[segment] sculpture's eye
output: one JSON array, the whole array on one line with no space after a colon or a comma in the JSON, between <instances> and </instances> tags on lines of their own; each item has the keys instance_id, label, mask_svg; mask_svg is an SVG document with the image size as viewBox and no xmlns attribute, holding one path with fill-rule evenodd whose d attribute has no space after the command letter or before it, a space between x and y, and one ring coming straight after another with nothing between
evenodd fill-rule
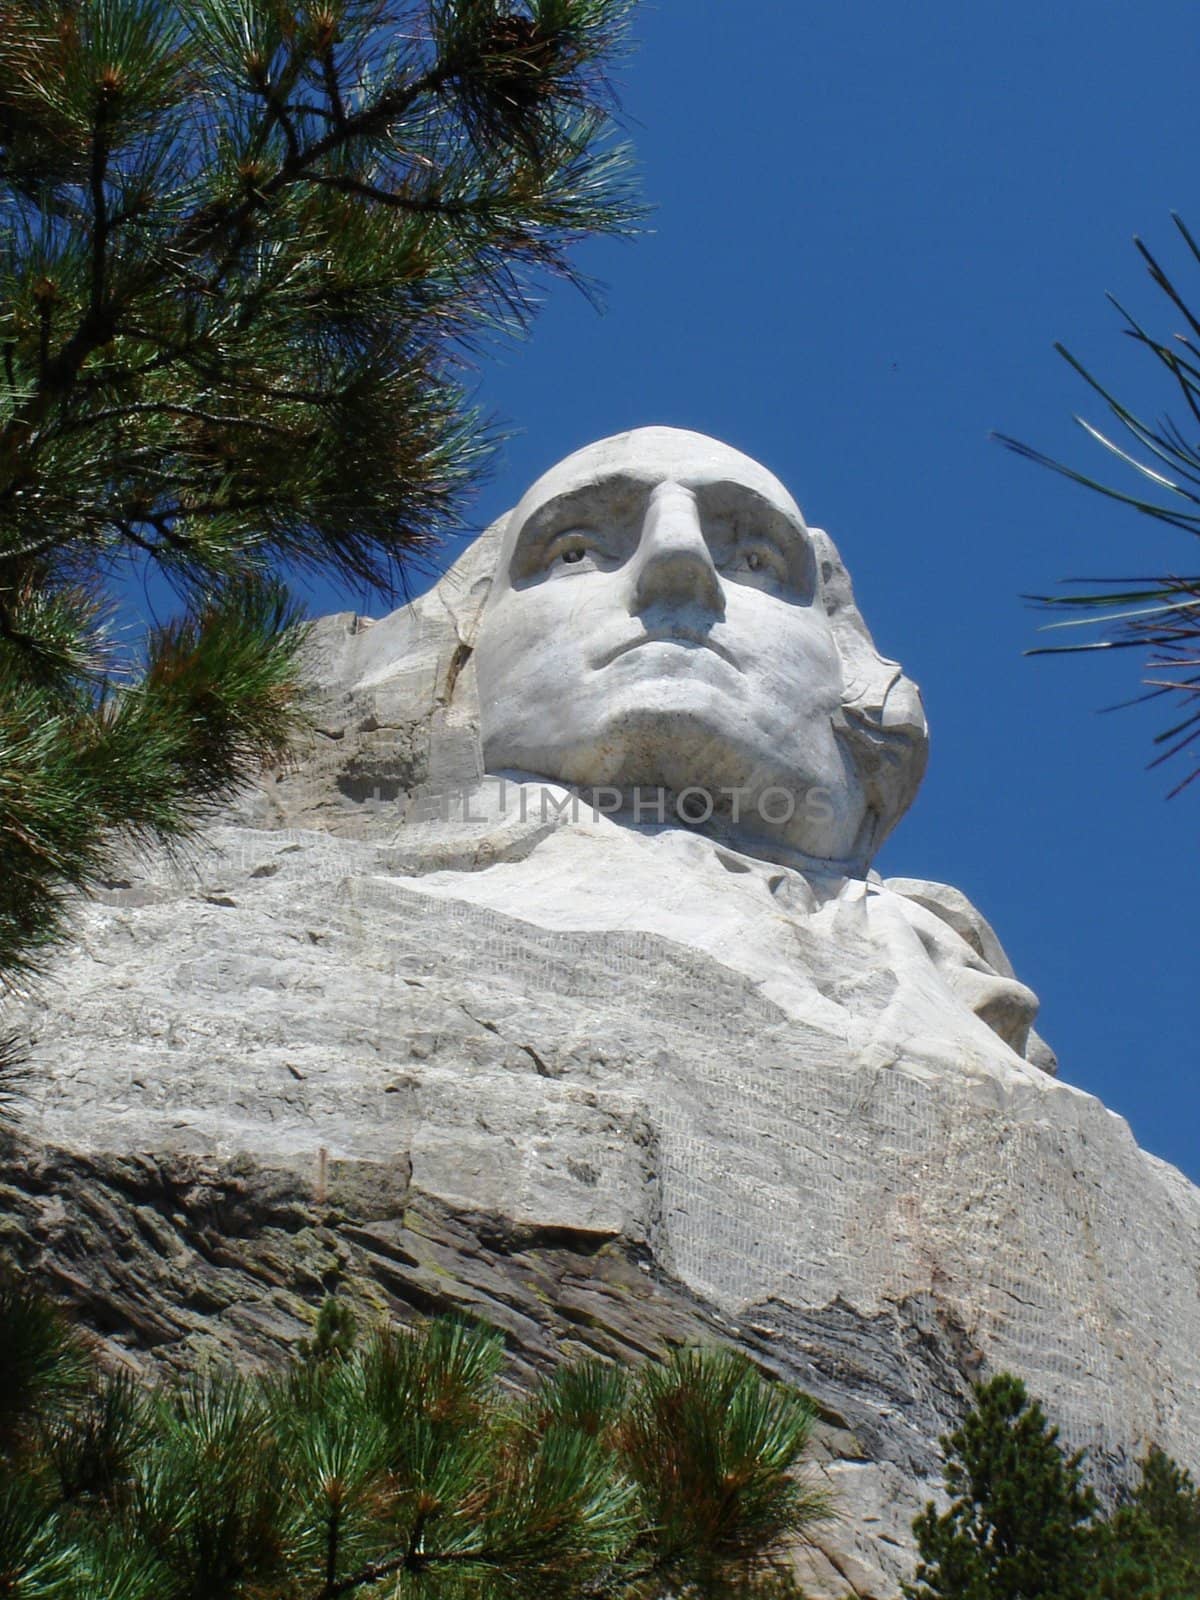
<instances>
[{"instance_id":1,"label":"sculpture's eye","mask_svg":"<svg viewBox=\"0 0 1200 1600\"><path fill-rule=\"evenodd\" d=\"M544 575L548 577L607 569L611 564L603 541L588 529L569 528L553 536L543 548L540 565Z\"/></svg>"},{"instance_id":2,"label":"sculpture's eye","mask_svg":"<svg viewBox=\"0 0 1200 1600\"><path fill-rule=\"evenodd\" d=\"M736 542L719 564L722 571L734 580L760 587L765 585L772 588L787 581L786 563L782 553L765 539L749 544Z\"/></svg>"}]
</instances>

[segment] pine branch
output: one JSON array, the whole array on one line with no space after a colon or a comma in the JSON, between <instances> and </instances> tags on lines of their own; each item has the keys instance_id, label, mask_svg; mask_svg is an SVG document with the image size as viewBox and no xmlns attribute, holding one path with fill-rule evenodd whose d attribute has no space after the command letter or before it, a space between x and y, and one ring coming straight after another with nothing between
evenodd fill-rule
<instances>
[{"instance_id":1,"label":"pine branch","mask_svg":"<svg viewBox=\"0 0 1200 1600\"><path fill-rule=\"evenodd\" d=\"M512 1561L512 1552L501 1550L481 1550L477 1551L452 1551L433 1553L407 1551L390 1559L372 1564L322 1590L317 1600L340 1600L340 1597L403 1572L418 1575L437 1568L481 1567L502 1572Z\"/></svg>"},{"instance_id":2,"label":"pine branch","mask_svg":"<svg viewBox=\"0 0 1200 1600\"><path fill-rule=\"evenodd\" d=\"M223 285L238 255L238 243L245 224L288 186L307 176L319 161L356 141L368 138L410 110L420 99L436 94L452 73L448 66L435 67L412 84L383 95L374 104L345 121L306 148L293 147L276 172L236 204L212 204L187 220L163 252L176 266L202 260L217 239L231 235L235 241L205 284L207 294L215 294ZM46 362L42 378L26 407L0 433L0 457L29 440L34 428L69 389L86 360L112 337L129 301L135 300L151 283L157 267L148 267L127 284L123 297L115 304L105 300L103 289L108 220L105 215L104 180L108 154L103 115L98 110L93 153L91 188L94 214L92 295L86 314L57 355ZM273 116L279 117L279 105L267 99Z\"/></svg>"},{"instance_id":3,"label":"pine branch","mask_svg":"<svg viewBox=\"0 0 1200 1600\"><path fill-rule=\"evenodd\" d=\"M240 585L303 569L395 590L402 565L458 520L493 442L470 403L460 373L484 340L529 326L531 273L575 275L568 252L590 234L628 232L635 213L602 109L604 72L628 8L624 0L543 0L519 16L494 0L385 0L297 10L256 0L199 0L185 9L139 0L3 0L0 50L0 201L13 224L0 264L0 977L38 967L65 929L69 899L104 875L120 839L185 836L264 761L283 758L298 713L283 634L227 608ZM154 639L144 671L116 651L101 621L68 593L103 601L115 570L152 561L170 579L187 608L175 634Z\"/></svg>"},{"instance_id":4,"label":"pine branch","mask_svg":"<svg viewBox=\"0 0 1200 1600\"><path fill-rule=\"evenodd\" d=\"M385 190L364 180L349 176L333 174L315 174L311 180L314 184L342 193L355 195L381 205L410 213L459 218L478 214L479 205L463 200L447 200L436 195L414 196L391 190Z\"/></svg>"},{"instance_id":5,"label":"pine branch","mask_svg":"<svg viewBox=\"0 0 1200 1600\"><path fill-rule=\"evenodd\" d=\"M0 1034L0 1132L13 1127L19 1120L27 1096L27 1086L32 1076L29 1064L28 1046L18 1033Z\"/></svg>"},{"instance_id":6,"label":"pine branch","mask_svg":"<svg viewBox=\"0 0 1200 1600\"><path fill-rule=\"evenodd\" d=\"M324 87L329 100L332 120L336 128L345 129L347 118L335 56L334 44L331 39L319 49Z\"/></svg>"},{"instance_id":7,"label":"pine branch","mask_svg":"<svg viewBox=\"0 0 1200 1600\"><path fill-rule=\"evenodd\" d=\"M1145 517L1195 536L1200 533L1200 445L1186 437L1182 426L1168 416L1153 424L1138 416L1061 344L1054 348L1106 407L1114 425L1108 433L1081 417L1074 418L1091 441L1106 450L1132 478L1129 489L1090 475L1006 435L995 436L1013 452ZM1127 612L1123 580L1070 580L1082 583L1099 582L1109 588L1084 594L1028 597L1038 606L1068 612L1068 620L1047 624L1049 630L1095 627L1101 636L1083 642L1041 646L1026 654L1078 655L1098 650L1136 650L1144 652L1143 685L1189 698L1193 687L1183 676L1159 678L1160 668L1171 674L1189 665L1185 647L1200 639L1200 584L1168 572L1149 580L1134 599L1152 603ZM1200 366L1179 352L1198 355L1192 335L1200 332L1200 321L1169 274L1141 240L1134 242L1156 286L1190 329L1169 344L1153 336L1110 295L1125 324L1125 332L1154 357L1183 401L1193 422L1200 421ZM1147 765L1152 768L1192 747L1191 738L1171 744L1175 729L1156 736L1155 744L1168 746ZM1172 217L1195 265L1200 262L1200 250L1180 217ZM1169 799L1200 777L1199 763L1168 794ZM1126 705L1158 697L1143 694Z\"/></svg>"},{"instance_id":8,"label":"pine branch","mask_svg":"<svg viewBox=\"0 0 1200 1600\"><path fill-rule=\"evenodd\" d=\"M147 666L141 678L97 698L59 696L59 710L49 718L30 681L28 645L0 660L0 849L7 871L0 883L0 980L33 971L65 931L61 918L63 890L86 890L113 871L123 840L187 838L211 811L228 800L258 765L285 760L291 739L302 724L293 677L303 633L285 597L268 587L243 584L206 608L161 629L151 640Z\"/></svg>"}]
</instances>

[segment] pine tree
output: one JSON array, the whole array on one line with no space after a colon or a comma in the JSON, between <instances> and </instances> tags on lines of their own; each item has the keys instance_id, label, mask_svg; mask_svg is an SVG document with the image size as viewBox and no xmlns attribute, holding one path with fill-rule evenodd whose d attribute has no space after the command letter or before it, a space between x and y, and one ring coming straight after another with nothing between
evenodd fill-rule
<instances>
[{"instance_id":1,"label":"pine tree","mask_svg":"<svg viewBox=\"0 0 1200 1600\"><path fill-rule=\"evenodd\" d=\"M1194 1600L1200 1593L1200 1492L1187 1472L1156 1447L1141 1461L1139 1482L1128 1500L1116 1510L1103 1529L1096 1563L1095 1600Z\"/></svg>"},{"instance_id":2,"label":"pine tree","mask_svg":"<svg viewBox=\"0 0 1200 1600\"><path fill-rule=\"evenodd\" d=\"M1003 1374L975 1388L975 1404L959 1428L941 1441L945 1459L944 1482L952 1505L941 1515L931 1502L914 1523L920 1559L915 1581L903 1588L908 1600L1084 1600L1089 1593L1096 1497L1080 1478L1081 1455L1065 1455L1041 1407L1014 1376Z\"/></svg>"},{"instance_id":3,"label":"pine tree","mask_svg":"<svg viewBox=\"0 0 1200 1600\"><path fill-rule=\"evenodd\" d=\"M382 1327L352 1347L344 1315L324 1314L325 1346L264 1379L212 1374L160 1390L79 1370L77 1358L57 1388L48 1378L25 1391L23 1423L0 1440L0 1592L19 1600L324 1600L356 1594L432 1600L717 1600L804 1600L785 1570L787 1549L827 1508L796 1472L813 1416L797 1393L766 1381L730 1351L684 1352L634 1375L596 1361L561 1368L524 1397L514 1397L498 1382L504 1351L498 1334L447 1318L413 1334ZM25 1314L0 1300L0 1349Z\"/></svg>"},{"instance_id":4,"label":"pine tree","mask_svg":"<svg viewBox=\"0 0 1200 1600\"><path fill-rule=\"evenodd\" d=\"M294 677L303 629L279 579L304 570L393 590L404 566L458 521L492 435L468 403L463 364L485 339L527 327L535 275L576 275L569 256L577 240L633 226L626 154L612 142L607 76L633 0L296 0L0 0L0 981L36 967L63 932L69 897L109 872L118 839L182 838L261 763L282 759L301 714ZM181 614L129 649L113 626L113 577L147 569L168 579L181 596Z\"/></svg>"}]
</instances>

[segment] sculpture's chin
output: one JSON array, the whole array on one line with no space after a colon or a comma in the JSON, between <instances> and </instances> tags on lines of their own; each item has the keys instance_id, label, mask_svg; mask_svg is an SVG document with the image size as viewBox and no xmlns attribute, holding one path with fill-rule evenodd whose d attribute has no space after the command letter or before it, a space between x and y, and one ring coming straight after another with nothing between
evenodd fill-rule
<instances>
[{"instance_id":1,"label":"sculpture's chin","mask_svg":"<svg viewBox=\"0 0 1200 1600\"><path fill-rule=\"evenodd\" d=\"M736 840L751 854L771 843L823 862L852 863L866 808L859 786L834 747L788 751L797 759L782 761L780 749L752 736L756 730L693 714L642 708L608 720L587 737L552 740L548 724L491 737L484 746L487 771L532 774L575 789L621 791L623 812L642 819L677 821Z\"/></svg>"},{"instance_id":2,"label":"sculpture's chin","mask_svg":"<svg viewBox=\"0 0 1200 1600\"><path fill-rule=\"evenodd\" d=\"M573 783L606 783L620 785L660 785L677 791L693 785L716 789L747 784L759 763L731 729L704 717L644 709L613 720L594 737L560 749L556 762L565 781Z\"/></svg>"}]
</instances>

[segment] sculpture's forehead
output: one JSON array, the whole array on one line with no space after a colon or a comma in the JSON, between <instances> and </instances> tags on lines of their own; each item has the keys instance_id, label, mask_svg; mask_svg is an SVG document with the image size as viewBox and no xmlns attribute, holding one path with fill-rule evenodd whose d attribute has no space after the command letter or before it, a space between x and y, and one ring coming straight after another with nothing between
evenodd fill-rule
<instances>
[{"instance_id":1,"label":"sculpture's forehead","mask_svg":"<svg viewBox=\"0 0 1200 1600\"><path fill-rule=\"evenodd\" d=\"M651 486L662 481L677 481L692 489L715 483L739 485L774 505L802 529L803 517L788 491L765 467L733 448L704 435L667 427L648 427L621 434L588 445L553 466L526 491L509 521L507 546L534 510L551 500L596 486L599 491L607 481L639 481Z\"/></svg>"}]
</instances>

